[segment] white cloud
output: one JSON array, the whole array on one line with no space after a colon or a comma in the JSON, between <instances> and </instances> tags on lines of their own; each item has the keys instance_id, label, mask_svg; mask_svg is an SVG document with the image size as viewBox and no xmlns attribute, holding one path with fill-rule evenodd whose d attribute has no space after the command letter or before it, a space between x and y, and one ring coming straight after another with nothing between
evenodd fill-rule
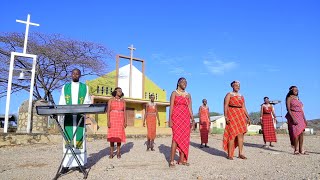
<instances>
[{"instance_id":1,"label":"white cloud","mask_svg":"<svg viewBox=\"0 0 320 180\"><path fill-rule=\"evenodd\" d=\"M159 63L160 64L164 65L168 68L168 72L176 75L185 76L191 76L191 73L185 69L182 65L187 59L189 59L191 58L187 56L175 57L169 57L159 53L156 53L151 55L152 60L153 60Z\"/></svg>"},{"instance_id":2,"label":"white cloud","mask_svg":"<svg viewBox=\"0 0 320 180\"><path fill-rule=\"evenodd\" d=\"M219 60L215 60L211 61L207 60L204 60L203 63L211 73L217 75L221 75L237 67L237 63L233 62L226 62Z\"/></svg>"}]
</instances>

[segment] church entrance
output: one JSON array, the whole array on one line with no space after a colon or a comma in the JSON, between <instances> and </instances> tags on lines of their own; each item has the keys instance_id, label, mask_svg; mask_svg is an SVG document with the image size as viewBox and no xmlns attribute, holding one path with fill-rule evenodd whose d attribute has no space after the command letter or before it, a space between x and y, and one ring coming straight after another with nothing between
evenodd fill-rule
<instances>
[{"instance_id":1,"label":"church entrance","mask_svg":"<svg viewBox=\"0 0 320 180\"><path fill-rule=\"evenodd\" d=\"M135 114L135 110L136 109L132 108L127 107L126 109L127 119L127 126L134 126Z\"/></svg>"}]
</instances>

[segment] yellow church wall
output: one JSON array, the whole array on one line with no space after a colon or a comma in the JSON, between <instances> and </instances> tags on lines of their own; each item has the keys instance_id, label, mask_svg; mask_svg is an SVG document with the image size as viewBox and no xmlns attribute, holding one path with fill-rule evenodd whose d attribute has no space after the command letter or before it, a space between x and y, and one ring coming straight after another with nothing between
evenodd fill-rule
<instances>
[{"instance_id":1,"label":"yellow church wall","mask_svg":"<svg viewBox=\"0 0 320 180\"><path fill-rule=\"evenodd\" d=\"M158 106L158 111L160 122L160 127L167 127L167 123L166 112L166 107L162 106Z\"/></svg>"},{"instance_id":2,"label":"yellow church wall","mask_svg":"<svg viewBox=\"0 0 320 180\"><path fill-rule=\"evenodd\" d=\"M90 95L99 96L111 96L111 92L112 92L116 85L116 70L95 79L86 81L89 88ZM166 102L166 91L161 88L146 76L145 77L144 89L145 93L143 99L149 100L149 94L153 93L157 97L155 101ZM143 127L144 105L140 103L133 104L127 103L127 107L135 109L135 114L134 127ZM160 127L167 127L166 107L162 106L158 106L158 110L160 121ZM95 119L99 127L107 126L107 114L99 114L95 115ZM96 101L96 99L94 103L106 103L104 100ZM136 116L141 115L141 118ZM97 87L99 86L99 92ZM103 86L103 92L101 91Z\"/></svg>"},{"instance_id":3,"label":"yellow church wall","mask_svg":"<svg viewBox=\"0 0 320 180\"><path fill-rule=\"evenodd\" d=\"M87 86L88 84L90 95L102 96L101 95L107 96L111 96L111 92L112 92L116 85L115 76L116 78L116 71L113 71L107 74L97 78L93 80L87 81L86 82ZM97 88L99 85L99 92L97 92ZM103 94L102 91L102 86L103 88ZM105 90L108 89L108 92Z\"/></svg>"},{"instance_id":4,"label":"yellow church wall","mask_svg":"<svg viewBox=\"0 0 320 180\"><path fill-rule=\"evenodd\" d=\"M149 92L150 94L153 93L155 95L157 95L158 99L155 100L158 101L166 101L166 91L157 86L154 82L149 79L150 78L145 77L145 95L144 99L149 99Z\"/></svg>"}]
</instances>

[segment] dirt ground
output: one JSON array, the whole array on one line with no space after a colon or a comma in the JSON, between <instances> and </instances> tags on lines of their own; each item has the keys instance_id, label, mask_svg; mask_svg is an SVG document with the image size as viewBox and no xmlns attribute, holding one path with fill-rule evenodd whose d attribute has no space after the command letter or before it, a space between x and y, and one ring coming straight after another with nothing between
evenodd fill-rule
<instances>
[{"instance_id":1,"label":"dirt ground","mask_svg":"<svg viewBox=\"0 0 320 180\"><path fill-rule=\"evenodd\" d=\"M320 136L305 136L305 146L310 155L293 155L293 149L290 147L288 135L277 135L278 141L273 148L262 148L262 136L245 136L245 155L249 158L246 160L236 158L232 161L227 159L225 153L222 149L222 135L214 135L209 137L209 144L210 148L199 148L200 137L197 135L192 135L191 140L189 158L190 166L177 165L173 168L168 168L171 142L171 137L156 138L155 151L146 152L145 139L127 139L127 143L122 146L122 159L108 159L109 146L106 140L99 140L88 142L88 163L85 167L89 170L88 179L169 179L320 179ZM53 179L62 158L62 144L53 144L47 145L41 144L33 145L9 147L0 148L0 179ZM70 171L59 179L82 179L83 175L77 171ZM237 157L237 148L235 154Z\"/></svg>"}]
</instances>

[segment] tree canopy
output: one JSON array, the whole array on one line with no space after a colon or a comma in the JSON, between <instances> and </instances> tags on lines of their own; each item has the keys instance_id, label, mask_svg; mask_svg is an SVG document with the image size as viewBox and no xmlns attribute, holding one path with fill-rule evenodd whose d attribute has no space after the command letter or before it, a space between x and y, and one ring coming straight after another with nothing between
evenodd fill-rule
<instances>
[{"instance_id":1,"label":"tree canopy","mask_svg":"<svg viewBox=\"0 0 320 180\"><path fill-rule=\"evenodd\" d=\"M113 52L104 46L97 43L70 39L58 34L51 34L31 33L28 40L27 53L37 55L36 76L33 95L35 99L44 99L54 104L55 103L52 96L52 92L57 89L60 89L66 82L70 81L69 77L73 69L76 68L80 69L83 76L90 75L97 75L99 76L105 74L107 69L107 61L113 57ZM6 96L7 89L10 58L11 52L22 52L24 40L24 33L0 33L0 98ZM14 76L12 84L12 93L25 90L29 92L30 88L30 81L22 81L17 79L19 72L14 71ZM32 63L29 59L21 57L15 57L14 69L32 69Z\"/></svg>"}]
</instances>

